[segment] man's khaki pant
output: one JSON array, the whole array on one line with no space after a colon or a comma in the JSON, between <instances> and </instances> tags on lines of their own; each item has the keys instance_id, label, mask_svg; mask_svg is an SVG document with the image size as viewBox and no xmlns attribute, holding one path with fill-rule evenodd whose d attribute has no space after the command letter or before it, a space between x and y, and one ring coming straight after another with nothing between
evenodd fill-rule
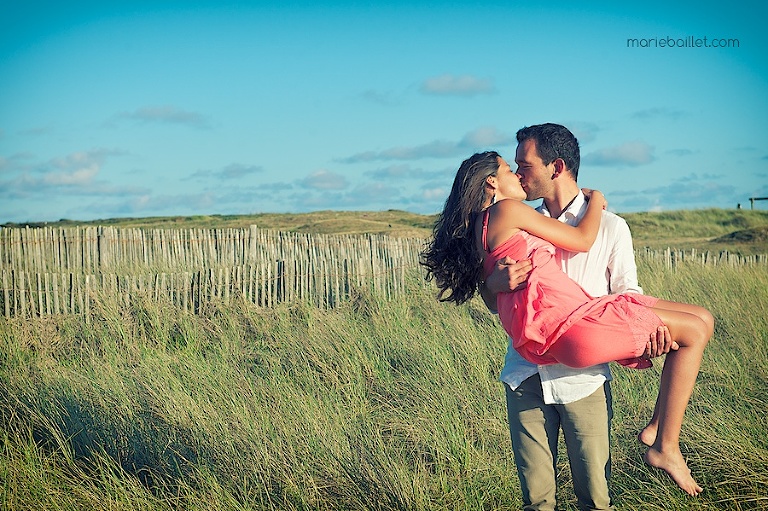
<instances>
[{"instance_id":1,"label":"man's khaki pant","mask_svg":"<svg viewBox=\"0 0 768 511\"><path fill-rule=\"evenodd\" d=\"M556 474L558 431L562 428L568 454L575 493L581 510L613 510L608 487L608 480L610 476L610 423L612 416L610 386L608 382L591 395L575 402L564 405L546 405L543 400L539 374L526 379L517 389L512 390L505 383L509 423L514 455L522 490L524 510L554 511L556 507Z\"/></svg>"}]
</instances>

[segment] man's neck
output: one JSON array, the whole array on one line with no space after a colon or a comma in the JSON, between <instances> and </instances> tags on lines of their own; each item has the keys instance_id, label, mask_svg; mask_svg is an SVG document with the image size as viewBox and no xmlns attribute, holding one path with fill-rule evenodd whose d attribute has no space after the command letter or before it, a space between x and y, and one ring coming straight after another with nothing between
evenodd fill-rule
<instances>
[{"instance_id":1,"label":"man's neck","mask_svg":"<svg viewBox=\"0 0 768 511\"><path fill-rule=\"evenodd\" d=\"M544 204L552 218L558 218L563 212L573 201L578 194L580 190L574 182L572 186L568 186L561 189L556 189L552 197L544 197Z\"/></svg>"}]
</instances>

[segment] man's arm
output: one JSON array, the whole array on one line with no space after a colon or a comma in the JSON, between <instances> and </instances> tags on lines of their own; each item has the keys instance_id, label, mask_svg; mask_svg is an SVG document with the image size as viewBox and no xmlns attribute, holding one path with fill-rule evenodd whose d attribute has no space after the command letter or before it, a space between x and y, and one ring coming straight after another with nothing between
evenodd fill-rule
<instances>
[{"instance_id":1,"label":"man's arm","mask_svg":"<svg viewBox=\"0 0 768 511\"><path fill-rule=\"evenodd\" d=\"M497 309L496 294L503 292L510 292L525 286L529 274L532 269L532 264L530 260L525 260L517 262L507 256L498 261L494 270L479 287L479 291L482 298L488 309L493 313L497 313Z\"/></svg>"},{"instance_id":2,"label":"man's arm","mask_svg":"<svg viewBox=\"0 0 768 511\"><path fill-rule=\"evenodd\" d=\"M609 293L626 293L630 292L642 294L643 291L638 282L637 266L634 256L634 249L630 229L626 222L620 217L606 213L604 221L612 241L608 264L609 278Z\"/></svg>"},{"instance_id":3,"label":"man's arm","mask_svg":"<svg viewBox=\"0 0 768 511\"><path fill-rule=\"evenodd\" d=\"M643 293L642 289L638 283L637 271L630 229L623 219L618 218L616 223L612 227L614 231L614 244L608 268L610 275L610 293L623 293L628 292ZM673 340L667 327L663 325L650 334L643 357L649 359L663 355L672 350L677 350L680 346Z\"/></svg>"}]
</instances>

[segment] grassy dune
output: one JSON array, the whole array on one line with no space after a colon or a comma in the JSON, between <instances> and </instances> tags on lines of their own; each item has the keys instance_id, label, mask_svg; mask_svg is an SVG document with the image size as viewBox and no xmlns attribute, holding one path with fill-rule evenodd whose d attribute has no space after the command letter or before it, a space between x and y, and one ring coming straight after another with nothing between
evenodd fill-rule
<instances>
[{"instance_id":1,"label":"grassy dune","mask_svg":"<svg viewBox=\"0 0 768 511\"><path fill-rule=\"evenodd\" d=\"M142 296L127 307L102 297L88 316L55 316L42 319L0 318L0 509L91 510L307 510L354 509L387 510L519 510L520 494L509 443L501 384L497 380L506 346L500 326L478 301L459 307L438 303L414 272L406 296L383 302L360 289L354 300L328 312L301 303L264 309L243 303L212 304L196 315ZM768 509L768 431L764 416L768 406L768 275L765 266L703 266L694 262L679 262L674 270L640 256L640 282L648 294L705 305L716 315L716 333L707 351L682 433L683 451L705 492L697 498L688 498L662 472L644 466L635 435L649 417L658 386L659 367L640 372L614 366L613 487L619 510ZM675 240L685 249L725 236L719 243L745 243L745 253L768 253L758 234L768 221L763 212L711 210L692 214L645 214L628 218L639 247ZM364 229L342 214L318 213L316 217L291 217L292 229ZM423 217L389 211L365 220L385 229L424 232ZM575 509L565 461L560 462L563 509Z\"/></svg>"},{"instance_id":2,"label":"grassy dune","mask_svg":"<svg viewBox=\"0 0 768 511\"><path fill-rule=\"evenodd\" d=\"M517 509L521 498L509 446L501 384L497 380L506 342L495 320L476 302L460 307L435 302L432 292L414 279L407 297L380 302L361 292L354 301L328 312L300 304L268 310L242 304L212 305L199 316L145 298L125 308L103 300L89 318L65 317L41 320L0 319L0 449L0 500L4 509L143 509L147 510L346 509L454 510ZM764 268L707 268L691 262L672 272L641 259L641 283L650 294L705 304L717 317L717 330L706 356L682 434L683 449L697 478L707 489L699 498L686 498L664 474L644 466L635 435L650 415L658 381L658 368L638 372L615 366L614 488L620 509L765 509L768 480L768 440L764 416L768 403L768 277ZM567 509L576 509L567 483L560 495ZM566 466L561 464L563 482L569 479Z\"/></svg>"}]
</instances>

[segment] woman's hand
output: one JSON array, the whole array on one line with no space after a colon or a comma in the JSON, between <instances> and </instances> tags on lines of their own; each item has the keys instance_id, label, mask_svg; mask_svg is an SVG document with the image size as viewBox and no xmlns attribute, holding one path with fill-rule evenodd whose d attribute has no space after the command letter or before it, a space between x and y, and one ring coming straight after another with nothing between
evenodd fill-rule
<instances>
[{"instance_id":1,"label":"woman's hand","mask_svg":"<svg viewBox=\"0 0 768 511\"><path fill-rule=\"evenodd\" d=\"M591 201L595 202L600 205L603 210L607 210L607 201L603 195L600 191L586 188L582 188L582 192L583 192L587 201Z\"/></svg>"}]
</instances>

